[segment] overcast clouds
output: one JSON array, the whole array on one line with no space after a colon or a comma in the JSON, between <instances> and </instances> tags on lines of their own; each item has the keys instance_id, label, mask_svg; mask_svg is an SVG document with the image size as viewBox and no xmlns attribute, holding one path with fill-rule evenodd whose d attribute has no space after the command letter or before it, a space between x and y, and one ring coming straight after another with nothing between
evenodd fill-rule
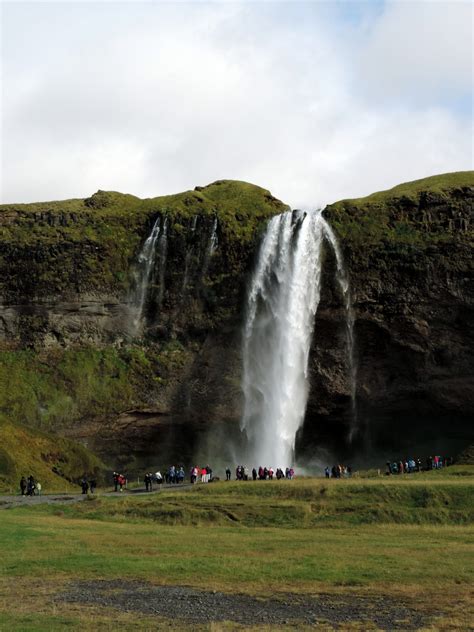
<instances>
[{"instance_id":1,"label":"overcast clouds","mask_svg":"<svg viewBox=\"0 0 474 632\"><path fill-rule=\"evenodd\" d=\"M117 190L145 197L175 192L223 178L243 179L262 185L293 206L312 207L345 197L362 195L406 181L441 172L472 169L472 6L470 2L347 2L141 3L3 2L2 7L2 202L85 197L99 188Z\"/></svg>"}]
</instances>

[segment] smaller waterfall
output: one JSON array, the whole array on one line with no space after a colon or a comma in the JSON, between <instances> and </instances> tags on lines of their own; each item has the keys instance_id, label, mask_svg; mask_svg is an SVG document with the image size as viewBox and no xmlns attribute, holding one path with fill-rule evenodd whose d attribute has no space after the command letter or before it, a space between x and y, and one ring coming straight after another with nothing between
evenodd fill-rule
<instances>
[{"instance_id":1,"label":"smaller waterfall","mask_svg":"<svg viewBox=\"0 0 474 632\"><path fill-rule=\"evenodd\" d=\"M326 237L332 246L336 259L336 279L340 288L343 297L346 316L347 361L348 359L351 406L351 423L347 439L350 445L358 431L358 424L356 398L357 372L357 364L355 358L355 348L354 329L355 317L352 300L348 275L345 266L343 257L336 237L330 225L325 222L325 229Z\"/></svg>"},{"instance_id":2,"label":"smaller waterfall","mask_svg":"<svg viewBox=\"0 0 474 632\"><path fill-rule=\"evenodd\" d=\"M186 248L185 262L183 278L182 287L183 298L188 287L189 279L189 270L194 253L195 249L194 242L194 237L196 230L198 215L193 215L190 225L191 239L191 246Z\"/></svg>"},{"instance_id":3,"label":"smaller waterfall","mask_svg":"<svg viewBox=\"0 0 474 632\"><path fill-rule=\"evenodd\" d=\"M157 249L159 260L159 276L158 281L159 283L157 301L158 309L161 310L163 301L165 285L165 276L168 247L168 228L169 222L166 216L163 223L163 229L158 239Z\"/></svg>"},{"instance_id":4,"label":"smaller waterfall","mask_svg":"<svg viewBox=\"0 0 474 632\"><path fill-rule=\"evenodd\" d=\"M135 298L133 302L135 306L135 314L133 324L135 333L139 332L147 296L148 287L151 280L155 265L156 255L156 243L160 233L161 223L161 217L158 216L153 226L151 233L144 243L143 247L138 257L138 268L136 276L137 277Z\"/></svg>"},{"instance_id":5,"label":"smaller waterfall","mask_svg":"<svg viewBox=\"0 0 474 632\"><path fill-rule=\"evenodd\" d=\"M210 262L212 256L216 250L218 245L218 238L217 234L218 222L217 217L214 217L208 241L208 244L204 255L204 259L202 267L201 276L202 281L207 274Z\"/></svg>"},{"instance_id":6,"label":"smaller waterfall","mask_svg":"<svg viewBox=\"0 0 474 632\"><path fill-rule=\"evenodd\" d=\"M140 332L144 319L144 314L150 292L150 287L156 283L157 268L158 266L158 297L157 301L160 309L163 298L166 260L167 252L167 243L168 217L162 220L161 216L158 216L153 226L150 234L144 243L141 251L138 257L138 264L136 274L136 287L133 302L134 307L133 332L135 336Z\"/></svg>"},{"instance_id":7,"label":"smaller waterfall","mask_svg":"<svg viewBox=\"0 0 474 632\"><path fill-rule=\"evenodd\" d=\"M216 251L218 244L218 239L217 232L218 222L217 217L214 217L210 236L209 241L209 245L208 249L210 256Z\"/></svg>"}]
</instances>

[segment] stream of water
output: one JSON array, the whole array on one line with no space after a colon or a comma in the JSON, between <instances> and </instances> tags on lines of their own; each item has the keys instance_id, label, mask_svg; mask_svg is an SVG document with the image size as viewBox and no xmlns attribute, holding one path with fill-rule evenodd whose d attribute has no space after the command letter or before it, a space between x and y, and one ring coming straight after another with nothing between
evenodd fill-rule
<instances>
[{"instance_id":1,"label":"stream of water","mask_svg":"<svg viewBox=\"0 0 474 632\"><path fill-rule=\"evenodd\" d=\"M354 314L352 309L349 284L341 253L334 234L320 212L303 213L296 211L282 214L271 219L261 245L255 271L249 288L243 340L243 380L244 408L241 425L248 442L246 456L249 462L284 468L293 463L296 434L304 419L308 396L308 364L315 319L320 299L323 243L329 243L335 254L337 265L336 280L342 293L346 312L347 347L353 409L355 414Z\"/></svg>"}]
</instances>

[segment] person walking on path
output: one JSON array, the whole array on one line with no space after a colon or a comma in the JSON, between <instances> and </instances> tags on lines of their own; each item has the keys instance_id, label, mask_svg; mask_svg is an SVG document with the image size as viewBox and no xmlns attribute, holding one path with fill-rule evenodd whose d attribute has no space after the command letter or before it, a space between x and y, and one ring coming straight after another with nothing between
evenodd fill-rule
<instances>
[{"instance_id":1,"label":"person walking on path","mask_svg":"<svg viewBox=\"0 0 474 632\"><path fill-rule=\"evenodd\" d=\"M21 494L23 497L26 493L27 487L27 482L24 476L22 476L20 482L20 486Z\"/></svg>"},{"instance_id":2,"label":"person walking on path","mask_svg":"<svg viewBox=\"0 0 474 632\"><path fill-rule=\"evenodd\" d=\"M81 481L82 494L87 494L87 493L89 489L89 484L87 480L86 476L84 476Z\"/></svg>"}]
</instances>

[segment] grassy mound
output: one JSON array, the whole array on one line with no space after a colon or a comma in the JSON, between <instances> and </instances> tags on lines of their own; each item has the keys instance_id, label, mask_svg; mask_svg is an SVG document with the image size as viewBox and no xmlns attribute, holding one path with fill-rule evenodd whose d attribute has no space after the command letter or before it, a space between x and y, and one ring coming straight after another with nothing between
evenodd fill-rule
<instances>
[{"instance_id":1,"label":"grassy mound","mask_svg":"<svg viewBox=\"0 0 474 632\"><path fill-rule=\"evenodd\" d=\"M103 479L105 470L104 464L84 447L66 439L54 437L31 429L14 425L5 421L0 423L0 491L18 493L20 477L32 475L42 484L43 492L72 489L77 488L77 482L85 474L96 477L99 481Z\"/></svg>"},{"instance_id":2,"label":"grassy mound","mask_svg":"<svg viewBox=\"0 0 474 632\"><path fill-rule=\"evenodd\" d=\"M221 482L208 485L199 485L188 491L166 491L154 496L139 497L131 496L117 498L99 497L92 503L83 503L64 509L69 516L107 520L155 521L166 525L231 525L243 527L257 527L313 528L319 525L404 524L470 524L474 519L474 507L472 503L472 494L474 483L474 466L451 467L449 474L435 472L421 476L414 475L409 478L350 479L344 480L302 479L293 481L237 482Z\"/></svg>"}]
</instances>

